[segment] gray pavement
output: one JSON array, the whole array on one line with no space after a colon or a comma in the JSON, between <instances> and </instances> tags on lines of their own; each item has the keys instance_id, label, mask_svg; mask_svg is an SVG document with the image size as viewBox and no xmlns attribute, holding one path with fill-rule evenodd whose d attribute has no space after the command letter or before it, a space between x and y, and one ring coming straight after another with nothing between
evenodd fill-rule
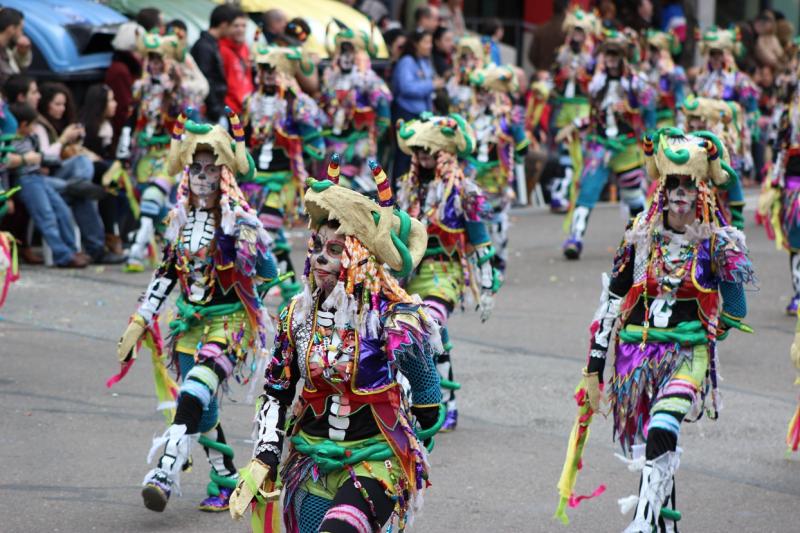
<instances>
[{"instance_id":1,"label":"gray pavement","mask_svg":"<svg viewBox=\"0 0 800 533\"><path fill-rule=\"evenodd\" d=\"M456 378L464 386L459 396L461 419L458 431L439 437L432 457L432 484L413 530L426 532L483 531L522 532L621 531L626 523L615 501L636 491L639 479L614 458L610 421L599 419L594 422L577 491L587 493L603 482L607 493L570 511L572 523L567 529L551 519L557 500L556 484L575 410L571 396L585 358L588 326L599 294L600 273L607 269L624 224L617 207L604 205L593 213L583 260L569 263L560 257L561 218L533 209L515 211L511 233L512 255L507 283L499 296L494 317L483 326L474 312L454 315L451 322ZM23 279L12 287L8 302L0 312L0 402L0 531L120 532L157 531L181 532L246 531L245 524L234 524L227 515L209 515L194 510L207 482L207 465L196 449L194 471L182 477L183 497L173 499L162 515L145 510L141 503L139 485L148 468L144 461L153 434L163 430L163 418L156 412L149 358L139 360L125 380L112 390L105 389L105 379L116 371L115 344L149 275L126 275L113 268L90 268L82 272L23 267ZM684 425L681 442L685 451L678 477L678 503L685 516L681 531L745 531L774 532L797 531L797 503L800 498L800 458L785 459L783 437L797 400L788 353L795 321L783 314L789 280L787 256L765 238L761 227L748 227L749 246L761 281L760 291L749 293L749 320L758 333L750 336L736 332L720 347L724 409L719 420ZM234 387L233 401L224 401L223 420L241 467L250 455L249 433L254 408L244 403L244 390ZM299 232L293 240L298 248L304 240Z\"/></svg>"}]
</instances>

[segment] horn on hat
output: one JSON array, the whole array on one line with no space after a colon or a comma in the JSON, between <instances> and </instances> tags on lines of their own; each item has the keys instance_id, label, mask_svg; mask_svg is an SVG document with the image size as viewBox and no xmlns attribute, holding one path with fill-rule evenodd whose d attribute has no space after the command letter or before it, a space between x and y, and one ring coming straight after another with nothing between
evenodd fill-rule
<instances>
[{"instance_id":1,"label":"horn on hat","mask_svg":"<svg viewBox=\"0 0 800 533\"><path fill-rule=\"evenodd\" d=\"M392 207L394 203L391 187L385 172L377 161L369 159L368 163L376 183L378 194L378 202L381 207Z\"/></svg>"},{"instance_id":2,"label":"horn on hat","mask_svg":"<svg viewBox=\"0 0 800 533\"><path fill-rule=\"evenodd\" d=\"M173 128L169 150L167 159L168 163L168 172L172 175L176 174L181 171L179 157L180 144L185 130L185 125L187 120L187 116L191 113L192 109L188 107L182 111L176 119Z\"/></svg>"},{"instance_id":3,"label":"horn on hat","mask_svg":"<svg viewBox=\"0 0 800 533\"><path fill-rule=\"evenodd\" d=\"M250 164L248 160L245 142L245 132L238 116L230 107L226 106L225 110L228 116L234 140L236 141L235 153L236 169L239 174L247 174L250 169Z\"/></svg>"},{"instance_id":4,"label":"horn on hat","mask_svg":"<svg viewBox=\"0 0 800 533\"><path fill-rule=\"evenodd\" d=\"M340 171L340 156L336 151L331 156L328 167L327 173L327 177L332 183L337 184L339 183Z\"/></svg>"}]
</instances>

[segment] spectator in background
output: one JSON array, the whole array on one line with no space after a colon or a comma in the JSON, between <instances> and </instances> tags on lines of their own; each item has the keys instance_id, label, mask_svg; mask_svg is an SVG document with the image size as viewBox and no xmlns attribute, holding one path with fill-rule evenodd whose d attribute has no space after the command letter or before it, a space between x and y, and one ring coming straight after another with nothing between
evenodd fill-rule
<instances>
[{"instance_id":1,"label":"spectator in background","mask_svg":"<svg viewBox=\"0 0 800 533\"><path fill-rule=\"evenodd\" d=\"M434 69L438 76L447 79L452 75L453 65L454 37L452 30L440 25L433 34L433 46L432 57Z\"/></svg>"},{"instance_id":2,"label":"spectator in background","mask_svg":"<svg viewBox=\"0 0 800 533\"><path fill-rule=\"evenodd\" d=\"M688 23L682 0L665 0L663 4L661 17L662 21L661 30L667 32L673 32L678 38L681 43L686 43L688 32Z\"/></svg>"},{"instance_id":3,"label":"spectator in background","mask_svg":"<svg viewBox=\"0 0 800 533\"><path fill-rule=\"evenodd\" d=\"M463 0L446 0L439 8L439 25L452 30L455 38L459 38L464 35L466 26L463 15Z\"/></svg>"},{"instance_id":4,"label":"spectator in background","mask_svg":"<svg viewBox=\"0 0 800 533\"><path fill-rule=\"evenodd\" d=\"M35 80L28 76L20 74L15 74L8 78L3 87L3 92L9 104L17 102L26 103L35 109L37 108L42 95Z\"/></svg>"},{"instance_id":5,"label":"spectator in background","mask_svg":"<svg viewBox=\"0 0 800 533\"><path fill-rule=\"evenodd\" d=\"M142 66L141 59L136 51L136 44L139 33L144 32L144 28L135 22L131 21L120 25L112 42L113 51L111 64L105 75L105 82L111 89L118 104L116 113L112 120L113 134L113 145L115 150L123 127L128 119L133 98L132 89L134 82L142 76Z\"/></svg>"},{"instance_id":6,"label":"spectator in background","mask_svg":"<svg viewBox=\"0 0 800 533\"><path fill-rule=\"evenodd\" d=\"M112 264L119 264L125 261L125 255L105 252L105 228L99 213L96 201L104 197L106 193L103 187L93 182L94 168L89 152L85 151L82 144L84 129L82 125L76 122L76 115L70 89L60 83L48 82L42 85L42 97L39 102L39 117L32 130L36 138L36 144L42 156L42 173L47 169L46 181L64 197L71 209L80 231L83 246L93 263Z\"/></svg>"},{"instance_id":7,"label":"spectator in background","mask_svg":"<svg viewBox=\"0 0 800 533\"><path fill-rule=\"evenodd\" d=\"M231 22L226 36L219 39L219 46L225 78L227 82L227 92L224 100L225 104L238 114L242 114L244 99L252 93L254 89L250 51L246 41L246 32L247 16L238 9Z\"/></svg>"},{"instance_id":8,"label":"spectator in background","mask_svg":"<svg viewBox=\"0 0 800 533\"><path fill-rule=\"evenodd\" d=\"M377 24L385 17L389 15L389 11L385 3L379 0L342 0L342 2L356 9L368 17L372 21Z\"/></svg>"},{"instance_id":9,"label":"spectator in background","mask_svg":"<svg viewBox=\"0 0 800 533\"><path fill-rule=\"evenodd\" d=\"M774 72L782 67L786 59L783 48L775 33L775 17L771 11L766 10L757 17L754 25L757 35L755 46L755 56L760 66L770 66Z\"/></svg>"},{"instance_id":10,"label":"spectator in background","mask_svg":"<svg viewBox=\"0 0 800 533\"><path fill-rule=\"evenodd\" d=\"M482 39L484 43L489 45L489 61L497 65L502 65L502 60L500 52L499 44L502 40L504 35L504 27L502 22L497 18L490 18L485 24L482 31L483 35Z\"/></svg>"},{"instance_id":11,"label":"spectator in background","mask_svg":"<svg viewBox=\"0 0 800 533\"><path fill-rule=\"evenodd\" d=\"M407 40L405 32L400 28L395 28L387 31L383 34L384 41L388 51L389 64L384 71L383 77L386 82L391 84L392 74L395 67L401 56Z\"/></svg>"},{"instance_id":12,"label":"spectator in background","mask_svg":"<svg viewBox=\"0 0 800 533\"><path fill-rule=\"evenodd\" d=\"M40 173L42 159L42 155L37 149L33 128L38 115L35 109L27 103L19 101L11 104L10 108L18 123L17 138L12 142L15 152L7 155L7 167L13 170L17 184L21 187L19 197L27 209L37 228L52 251L54 263L59 267L70 268L85 268L89 263L89 258L77 250L68 206L58 193L45 181L45 177Z\"/></svg>"},{"instance_id":13,"label":"spectator in background","mask_svg":"<svg viewBox=\"0 0 800 533\"><path fill-rule=\"evenodd\" d=\"M414 13L414 27L417 32L426 32L432 35L433 33L439 25L439 19L438 8L430 5L422 5L417 8Z\"/></svg>"},{"instance_id":14,"label":"spectator in background","mask_svg":"<svg viewBox=\"0 0 800 533\"><path fill-rule=\"evenodd\" d=\"M159 34L163 33L164 27L163 15L159 9L152 7L147 7L139 10L135 19L138 24L145 29L148 33L156 29Z\"/></svg>"},{"instance_id":15,"label":"spectator in background","mask_svg":"<svg viewBox=\"0 0 800 533\"><path fill-rule=\"evenodd\" d=\"M398 119L409 120L417 117L425 111L432 111L432 101L435 90L443 88L445 84L444 80L435 75L430 58L433 46L431 33L417 30L410 35L406 43L402 56L393 70L391 87L394 98L392 104L392 121L396 124ZM411 157L398 150L395 155L394 169L393 176L398 177L407 172Z\"/></svg>"},{"instance_id":16,"label":"spectator in background","mask_svg":"<svg viewBox=\"0 0 800 533\"><path fill-rule=\"evenodd\" d=\"M32 60L32 53L30 40L23 34L24 18L23 13L13 8L0 8L0 85L4 84L8 77L14 74L18 74L29 66Z\"/></svg>"},{"instance_id":17,"label":"spectator in background","mask_svg":"<svg viewBox=\"0 0 800 533\"><path fill-rule=\"evenodd\" d=\"M274 44L277 39L284 34L288 23L286 15L279 9L270 9L265 12L262 19L262 33L269 44Z\"/></svg>"},{"instance_id":18,"label":"spectator in background","mask_svg":"<svg viewBox=\"0 0 800 533\"><path fill-rule=\"evenodd\" d=\"M536 27L533 32L533 38L528 53L528 58L535 69L539 71L549 71L555 62L557 50L564 42L566 37L562 28L565 16L568 0L554 0L554 15L546 22Z\"/></svg>"},{"instance_id":19,"label":"spectator in background","mask_svg":"<svg viewBox=\"0 0 800 533\"><path fill-rule=\"evenodd\" d=\"M113 128L111 122L116 113L117 104L112 90L106 84L94 84L87 91L84 104L80 112L80 122L83 126L85 134L83 145L90 154L94 167L95 182L99 183L115 161L115 153L113 147ZM108 187L118 189L116 194L109 193L99 201L98 207L105 231L105 244L109 251L115 254L123 254L122 240L118 234L125 235L132 229L133 217L127 208L128 202L123 184L118 182L107 183ZM130 215L127 219L123 214Z\"/></svg>"},{"instance_id":20,"label":"spectator in background","mask_svg":"<svg viewBox=\"0 0 800 533\"><path fill-rule=\"evenodd\" d=\"M219 40L227 36L233 21L241 11L227 4L216 6L210 16L210 25L209 30L201 32L200 36L191 49L191 54L208 82L209 92L205 102L205 115L208 121L215 123L225 119L224 104L228 89L223 63L220 50Z\"/></svg>"}]
</instances>

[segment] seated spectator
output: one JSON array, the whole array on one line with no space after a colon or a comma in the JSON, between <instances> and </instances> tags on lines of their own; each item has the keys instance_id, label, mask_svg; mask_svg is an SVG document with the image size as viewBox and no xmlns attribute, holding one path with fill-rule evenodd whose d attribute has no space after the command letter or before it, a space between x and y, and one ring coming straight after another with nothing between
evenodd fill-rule
<instances>
[{"instance_id":1,"label":"seated spectator","mask_svg":"<svg viewBox=\"0 0 800 533\"><path fill-rule=\"evenodd\" d=\"M93 181L95 169L89 152L85 151L82 144L84 133L84 127L75 121L75 113L71 92L67 87L59 83L47 82L42 87L42 97L39 102L39 117L32 130L36 138L38 151L42 153L43 157L41 174L48 174L47 180L56 191L63 195L71 208L76 222L80 230L84 248L94 263L118 264L124 261L124 256L120 254L106 253L104 226L98 210L97 201L106 195L105 189Z\"/></svg>"},{"instance_id":2,"label":"seated spectator","mask_svg":"<svg viewBox=\"0 0 800 533\"><path fill-rule=\"evenodd\" d=\"M32 63L31 41L23 34L24 18L23 13L13 8L0 8L0 84L4 84L8 77L14 74L18 74Z\"/></svg>"},{"instance_id":3,"label":"seated spectator","mask_svg":"<svg viewBox=\"0 0 800 533\"><path fill-rule=\"evenodd\" d=\"M100 183L111 192L99 200L98 207L105 231L105 244L108 250L115 254L123 254L122 239L118 233L125 236L133 227L134 219L130 210L124 182L120 182L119 176L113 181L106 181L106 174L115 162L115 152L113 148L113 129L111 122L116 113L117 105L113 92L107 85L97 84L90 87L86 93L84 105L80 113L80 121L84 127L85 135L83 144L94 163L95 183ZM113 170L109 177L113 177Z\"/></svg>"},{"instance_id":4,"label":"seated spectator","mask_svg":"<svg viewBox=\"0 0 800 533\"><path fill-rule=\"evenodd\" d=\"M219 45L225 77L227 81L227 92L225 96L225 104L238 114L242 114L244 99L252 93L254 89L252 74L252 66L249 47L246 42L246 27L248 18L243 11L237 11L230 24L229 30L226 35L219 40Z\"/></svg>"},{"instance_id":5,"label":"seated spectator","mask_svg":"<svg viewBox=\"0 0 800 533\"><path fill-rule=\"evenodd\" d=\"M77 250L68 207L63 199L47 182L41 172L42 153L37 150L37 139L32 130L38 117L36 110L25 102L14 102L9 108L18 121L18 137L12 144L16 151L7 155L7 167L12 170L15 177L15 184L21 186L19 197L26 207L37 228L52 251L54 263L59 267L70 268L85 268L89 263L89 258Z\"/></svg>"}]
</instances>

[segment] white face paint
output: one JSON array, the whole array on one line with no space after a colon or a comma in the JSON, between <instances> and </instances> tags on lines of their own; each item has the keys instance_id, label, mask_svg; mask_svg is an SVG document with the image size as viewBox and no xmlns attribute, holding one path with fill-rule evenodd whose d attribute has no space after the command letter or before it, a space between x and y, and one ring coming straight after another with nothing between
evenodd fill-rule
<instances>
[{"instance_id":1,"label":"white face paint","mask_svg":"<svg viewBox=\"0 0 800 533\"><path fill-rule=\"evenodd\" d=\"M355 54L351 51L341 53L338 59L338 63L339 67L342 71L346 73L350 72L353 68L355 63Z\"/></svg>"},{"instance_id":2,"label":"white face paint","mask_svg":"<svg viewBox=\"0 0 800 533\"><path fill-rule=\"evenodd\" d=\"M671 175L667 177L665 187L667 192L668 208L669 213L674 222L681 221L685 223L691 222L691 220L686 220L691 214L692 220L696 209L696 205L698 193L696 184L691 176L685 176Z\"/></svg>"},{"instance_id":3,"label":"white face paint","mask_svg":"<svg viewBox=\"0 0 800 533\"><path fill-rule=\"evenodd\" d=\"M209 152L199 152L194 155L193 162L189 167L189 174L190 190L192 194L192 202L195 207L206 208L214 207L219 197L221 172L221 167L215 164L215 156Z\"/></svg>"},{"instance_id":4,"label":"white face paint","mask_svg":"<svg viewBox=\"0 0 800 533\"><path fill-rule=\"evenodd\" d=\"M335 229L325 225L312 235L311 260L311 267L317 287L321 288L323 295L328 295L334 288L337 282L345 245L344 237L336 233Z\"/></svg>"}]
</instances>

